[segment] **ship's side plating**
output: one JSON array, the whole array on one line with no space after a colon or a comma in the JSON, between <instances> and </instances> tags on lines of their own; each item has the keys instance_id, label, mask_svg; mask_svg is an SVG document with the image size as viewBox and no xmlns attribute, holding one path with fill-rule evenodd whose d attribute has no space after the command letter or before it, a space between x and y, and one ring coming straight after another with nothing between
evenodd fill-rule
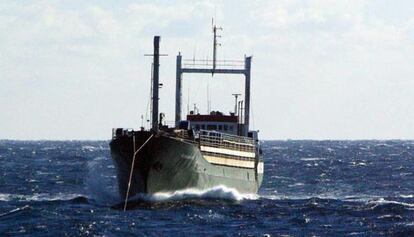
<instances>
[{"instance_id":1,"label":"ship's side plating","mask_svg":"<svg viewBox=\"0 0 414 237\"><path fill-rule=\"evenodd\" d=\"M262 181L263 175L263 165L258 156L251 159L252 164L240 162L242 158L235 159L230 154L226 157L203 152L199 147L210 148L215 148L211 146L200 146L200 142L196 142L191 140L160 133L151 138L150 140L137 155L129 195L132 196L139 192L151 193L160 192L165 192L193 188L202 190L216 186L223 185L233 188L243 193L256 193ZM151 135L151 133L142 131L116 137L111 142L111 151L117 167L118 173L119 190L121 195L125 197L132 162L133 152L133 141L136 141L135 147L140 147ZM232 153L232 149L222 149L221 151L225 153Z\"/></svg>"}]
</instances>

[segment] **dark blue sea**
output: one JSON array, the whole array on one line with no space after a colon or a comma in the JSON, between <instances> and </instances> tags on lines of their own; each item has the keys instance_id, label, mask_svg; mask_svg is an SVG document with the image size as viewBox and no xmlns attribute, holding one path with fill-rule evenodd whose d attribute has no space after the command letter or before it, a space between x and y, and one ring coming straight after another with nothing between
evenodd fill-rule
<instances>
[{"instance_id":1,"label":"dark blue sea","mask_svg":"<svg viewBox=\"0 0 414 237\"><path fill-rule=\"evenodd\" d=\"M111 159L107 141L4 141L0 142L0 236L215 236L414 236L414 141L264 141L263 146L263 158L265 162L265 179L258 195L243 195L225 187L218 187L204 191L185 190L181 192L148 196L136 199L132 209L125 212L113 206L123 201L118 196L115 170Z\"/></svg>"}]
</instances>

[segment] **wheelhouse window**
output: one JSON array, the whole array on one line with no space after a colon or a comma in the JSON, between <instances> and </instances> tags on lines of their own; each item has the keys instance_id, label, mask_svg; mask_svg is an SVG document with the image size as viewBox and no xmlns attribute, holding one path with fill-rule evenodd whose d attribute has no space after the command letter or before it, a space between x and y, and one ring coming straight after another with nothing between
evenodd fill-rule
<instances>
[{"instance_id":1,"label":"wheelhouse window","mask_svg":"<svg viewBox=\"0 0 414 237\"><path fill-rule=\"evenodd\" d=\"M207 130L216 130L217 128L217 126L215 125L207 125Z\"/></svg>"}]
</instances>

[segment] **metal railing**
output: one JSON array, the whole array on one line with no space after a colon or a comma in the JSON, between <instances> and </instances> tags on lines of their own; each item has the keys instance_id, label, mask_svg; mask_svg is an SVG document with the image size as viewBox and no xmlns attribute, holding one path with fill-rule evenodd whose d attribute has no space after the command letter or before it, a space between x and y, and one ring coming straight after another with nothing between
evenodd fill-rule
<instances>
[{"instance_id":1,"label":"metal railing","mask_svg":"<svg viewBox=\"0 0 414 237\"><path fill-rule=\"evenodd\" d=\"M211 68L213 65L213 60L203 59L200 60L196 59L182 59L183 63L182 65L187 68ZM216 60L216 67L219 68L229 68L244 69L245 65L244 66L244 61L240 60Z\"/></svg>"},{"instance_id":2,"label":"metal railing","mask_svg":"<svg viewBox=\"0 0 414 237\"><path fill-rule=\"evenodd\" d=\"M133 135L134 131L132 128L112 128L112 139L114 139L118 137L125 136L129 136L129 137Z\"/></svg>"},{"instance_id":3,"label":"metal railing","mask_svg":"<svg viewBox=\"0 0 414 237\"><path fill-rule=\"evenodd\" d=\"M255 141L252 138L233 135L211 131L204 130L200 130L199 135L200 142L200 146L206 146L233 150L247 152L255 153L256 149Z\"/></svg>"},{"instance_id":4,"label":"metal railing","mask_svg":"<svg viewBox=\"0 0 414 237\"><path fill-rule=\"evenodd\" d=\"M164 126L168 126L170 128L174 128L175 126L175 121L169 120L165 120L167 121L162 121L162 125Z\"/></svg>"}]
</instances>

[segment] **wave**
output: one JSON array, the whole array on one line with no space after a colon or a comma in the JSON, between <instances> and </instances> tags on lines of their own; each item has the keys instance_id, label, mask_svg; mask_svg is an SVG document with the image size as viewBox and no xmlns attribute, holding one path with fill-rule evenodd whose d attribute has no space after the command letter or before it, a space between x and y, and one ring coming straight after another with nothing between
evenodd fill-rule
<instances>
[{"instance_id":1,"label":"wave","mask_svg":"<svg viewBox=\"0 0 414 237\"><path fill-rule=\"evenodd\" d=\"M191 205L213 205L218 202L221 203L225 202L238 203L244 200L255 200L259 198L259 196L255 194L241 194L235 189L220 185L206 190L192 189L187 189L171 192L160 192L152 194L145 194L143 193L137 194L129 199L127 203L127 209L146 208L161 208L165 207L170 208L174 206L176 207L190 204ZM111 206L115 209L124 209L125 201Z\"/></svg>"},{"instance_id":2,"label":"wave","mask_svg":"<svg viewBox=\"0 0 414 237\"><path fill-rule=\"evenodd\" d=\"M84 145L80 148L83 150L90 151L91 152L97 150L99 150L99 147L97 147L89 145Z\"/></svg>"},{"instance_id":3,"label":"wave","mask_svg":"<svg viewBox=\"0 0 414 237\"><path fill-rule=\"evenodd\" d=\"M392 204L399 205L406 207L414 207L414 204L410 203L394 201L390 200L385 200L384 198L380 198L376 200L372 200L367 203L369 204L373 204L373 208L375 208L382 205Z\"/></svg>"},{"instance_id":4,"label":"wave","mask_svg":"<svg viewBox=\"0 0 414 237\"><path fill-rule=\"evenodd\" d=\"M331 200L335 200L347 202L353 202L369 204L373 206L378 206L382 205L391 204L399 205L412 208L414 207L414 203L401 202L393 200L387 200L386 198L378 196L345 196L325 195L306 196L306 195L301 196L279 195L260 195L258 199L279 200L308 200L312 199ZM399 197L407 198L411 198L413 195L400 195Z\"/></svg>"},{"instance_id":5,"label":"wave","mask_svg":"<svg viewBox=\"0 0 414 237\"><path fill-rule=\"evenodd\" d=\"M231 188L221 185L208 189L204 190L194 189L188 189L180 190L172 192L162 192L151 194L138 194L131 198L131 201L138 200L142 200L150 202L154 202L177 201L183 200L206 199L220 199L234 201L241 201L247 199L251 200L258 199L259 196L255 194L244 194L240 193L235 189Z\"/></svg>"},{"instance_id":6,"label":"wave","mask_svg":"<svg viewBox=\"0 0 414 237\"><path fill-rule=\"evenodd\" d=\"M116 175L115 168L112 162L112 160L107 157L97 157L87 162L88 174L86 175L85 182L87 192L93 201L97 204L101 205L110 206L120 201L116 179Z\"/></svg>"},{"instance_id":7,"label":"wave","mask_svg":"<svg viewBox=\"0 0 414 237\"><path fill-rule=\"evenodd\" d=\"M305 161L316 161L325 160L328 158L320 157L312 157L308 158L300 158L300 160Z\"/></svg>"},{"instance_id":8,"label":"wave","mask_svg":"<svg viewBox=\"0 0 414 237\"><path fill-rule=\"evenodd\" d=\"M271 195L262 194L261 196L260 194L260 199L275 200L293 200L304 201L312 199L330 200L351 201L356 201L361 202L371 200L369 197L364 197L344 196L336 196L332 194L316 195L300 195L296 196L292 195L285 195L281 194L279 195L275 195L269 194ZM296 185L299 186L301 185Z\"/></svg>"},{"instance_id":9,"label":"wave","mask_svg":"<svg viewBox=\"0 0 414 237\"><path fill-rule=\"evenodd\" d=\"M295 187L300 186L304 186L304 183L299 182L297 183L293 183L295 184L288 185L288 187Z\"/></svg>"},{"instance_id":10,"label":"wave","mask_svg":"<svg viewBox=\"0 0 414 237\"><path fill-rule=\"evenodd\" d=\"M24 205L26 206L19 207L9 211L5 213L0 213L0 218L8 217L16 215L18 213L20 213L27 210L29 210L32 208L28 205Z\"/></svg>"},{"instance_id":11,"label":"wave","mask_svg":"<svg viewBox=\"0 0 414 237\"><path fill-rule=\"evenodd\" d=\"M60 193L52 195L53 194L45 193L38 193L31 195L11 194L4 193L0 193L0 201L4 201L6 202L10 201L27 202L31 202L52 201L67 201L74 200L81 197L85 196L81 194L70 194Z\"/></svg>"}]
</instances>

